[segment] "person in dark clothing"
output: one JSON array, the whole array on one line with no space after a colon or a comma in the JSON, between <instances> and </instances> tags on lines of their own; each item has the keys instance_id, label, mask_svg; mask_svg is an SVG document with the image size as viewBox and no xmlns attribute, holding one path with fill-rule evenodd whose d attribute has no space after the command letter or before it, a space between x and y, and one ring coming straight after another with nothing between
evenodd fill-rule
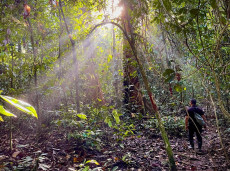
<instances>
[{"instance_id":1,"label":"person in dark clothing","mask_svg":"<svg viewBox=\"0 0 230 171\"><path fill-rule=\"evenodd\" d=\"M193 98L190 102L190 106L191 106L187 111L185 119L185 126L187 131L188 129L189 135L189 141L192 148L193 150L194 148L194 143L193 136L194 138L194 133L196 133L196 135L198 142L198 147L199 151L201 151L202 145L202 139L201 134L202 130L202 126L197 123L196 119L194 117L194 112L200 115L204 120L206 123L206 119L204 115L204 111L196 106L196 100L194 99Z\"/></svg>"}]
</instances>

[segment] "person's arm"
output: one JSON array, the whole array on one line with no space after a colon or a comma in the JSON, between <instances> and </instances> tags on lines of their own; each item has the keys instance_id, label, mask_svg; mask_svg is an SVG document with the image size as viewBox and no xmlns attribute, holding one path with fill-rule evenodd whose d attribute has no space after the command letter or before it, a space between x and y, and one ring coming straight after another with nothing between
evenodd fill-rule
<instances>
[{"instance_id":1,"label":"person's arm","mask_svg":"<svg viewBox=\"0 0 230 171\"><path fill-rule=\"evenodd\" d=\"M188 130L188 123L189 117L190 116L186 115L185 120L185 129Z\"/></svg>"},{"instance_id":2,"label":"person's arm","mask_svg":"<svg viewBox=\"0 0 230 171\"><path fill-rule=\"evenodd\" d=\"M205 122L206 124L207 121L205 115L201 115L201 116Z\"/></svg>"},{"instance_id":3,"label":"person's arm","mask_svg":"<svg viewBox=\"0 0 230 171\"><path fill-rule=\"evenodd\" d=\"M206 124L207 122L206 118L204 114L205 113L201 108L200 110L200 114ZM205 125L205 127L206 127L206 126Z\"/></svg>"}]
</instances>

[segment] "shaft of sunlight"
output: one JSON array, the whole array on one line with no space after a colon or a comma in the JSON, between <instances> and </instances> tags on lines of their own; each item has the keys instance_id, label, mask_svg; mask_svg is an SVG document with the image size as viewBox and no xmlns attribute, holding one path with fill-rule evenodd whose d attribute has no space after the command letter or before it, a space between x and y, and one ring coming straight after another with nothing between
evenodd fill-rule
<instances>
[{"instance_id":1,"label":"shaft of sunlight","mask_svg":"<svg viewBox=\"0 0 230 171\"><path fill-rule=\"evenodd\" d=\"M119 6L120 0L108 0L108 3L106 9L106 15L109 15L111 19L114 19L119 17L119 15L120 17L123 10L123 7Z\"/></svg>"}]
</instances>

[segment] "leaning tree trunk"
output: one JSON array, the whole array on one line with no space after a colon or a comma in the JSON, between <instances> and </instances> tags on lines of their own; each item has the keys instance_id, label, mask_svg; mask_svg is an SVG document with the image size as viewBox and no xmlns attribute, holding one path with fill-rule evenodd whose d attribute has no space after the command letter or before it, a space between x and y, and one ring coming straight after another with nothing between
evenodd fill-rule
<instances>
[{"instance_id":1,"label":"leaning tree trunk","mask_svg":"<svg viewBox=\"0 0 230 171\"><path fill-rule=\"evenodd\" d=\"M145 87L149 96L150 102L151 100L152 107L158 121L161 134L162 138L164 142L166 151L169 159L170 167L172 171L176 171L177 170L172 150L166 131L161 119L161 116L157 106L156 101L153 95L148 81L147 76L144 69L140 59L138 56L134 40L132 29L130 22L129 10L131 10L127 1L123 0L124 6L124 13L123 20L125 37L126 39L124 43L125 49L125 58L128 59L128 62L132 61L136 61L136 66L138 66L144 82ZM134 76L130 77L131 72L134 70L134 66L128 66L126 67L130 70L126 70L126 74L128 73L127 77L131 79L129 83L135 83L138 87L139 88L139 81ZM127 63L130 64L132 63ZM134 91L135 93L135 88ZM137 94L132 94L135 95Z\"/></svg>"}]
</instances>

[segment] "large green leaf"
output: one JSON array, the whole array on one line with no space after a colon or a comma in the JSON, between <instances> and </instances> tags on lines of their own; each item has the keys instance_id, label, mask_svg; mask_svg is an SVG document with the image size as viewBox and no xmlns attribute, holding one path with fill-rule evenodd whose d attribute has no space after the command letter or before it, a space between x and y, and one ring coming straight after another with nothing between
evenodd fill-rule
<instances>
[{"instance_id":1,"label":"large green leaf","mask_svg":"<svg viewBox=\"0 0 230 171\"><path fill-rule=\"evenodd\" d=\"M17 116L10 112L4 109L4 107L0 105L0 113L6 116L10 116L11 118L11 116L16 117L17 117ZM0 120L1 122L1 118Z\"/></svg>"},{"instance_id":2,"label":"large green leaf","mask_svg":"<svg viewBox=\"0 0 230 171\"><path fill-rule=\"evenodd\" d=\"M7 96L0 95L1 99L2 98L9 103L14 106L18 109L37 118L37 114L35 109L34 108L34 107L29 104L23 101L19 100L18 100L14 98Z\"/></svg>"}]
</instances>

